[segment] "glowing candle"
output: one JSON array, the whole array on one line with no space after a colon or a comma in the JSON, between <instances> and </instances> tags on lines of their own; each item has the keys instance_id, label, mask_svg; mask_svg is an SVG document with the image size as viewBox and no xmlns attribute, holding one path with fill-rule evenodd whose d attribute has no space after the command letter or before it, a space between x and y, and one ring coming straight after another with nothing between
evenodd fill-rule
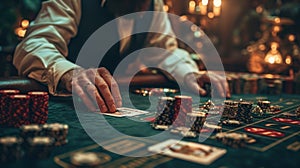
<instances>
[{"instance_id":1,"label":"glowing candle","mask_svg":"<svg viewBox=\"0 0 300 168\"><path fill-rule=\"evenodd\" d=\"M201 0L203 1L199 2L200 12L201 15L206 15L207 13L208 0Z\"/></svg>"},{"instance_id":2,"label":"glowing candle","mask_svg":"<svg viewBox=\"0 0 300 168\"><path fill-rule=\"evenodd\" d=\"M192 0L189 2L189 13L194 13L195 11L196 6L196 2Z\"/></svg>"},{"instance_id":3,"label":"glowing candle","mask_svg":"<svg viewBox=\"0 0 300 168\"><path fill-rule=\"evenodd\" d=\"M222 0L213 0L213 12L215 16L220 16L221 12L221 8Z\"/></svg>"}]
</instances>

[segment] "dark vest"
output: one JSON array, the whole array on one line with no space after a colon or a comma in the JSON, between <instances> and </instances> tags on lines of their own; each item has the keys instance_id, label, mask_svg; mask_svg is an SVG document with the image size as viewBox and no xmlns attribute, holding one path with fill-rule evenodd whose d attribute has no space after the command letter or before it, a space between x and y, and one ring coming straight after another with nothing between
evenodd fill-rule
<instances>
[{"instance_id":1,"label":"dark vest","mask_svg":"<svg viewBox=\"0 0 300 168\"><path fill-rule=\"evenodd\" d=\"M99 28L110 21L115 19L114 15L109 12L106 8L101 6L101 0L82 0L82 13L77 35L70 41L69 46L69 53L67 59L75 63L81 48L89 37L93 33ZM137 50L142 48L144 46L147 33L142 33L140 34L136 34L131 36L131 41L128 49L124 53L120 54L120 44L119 42L114 45L109 50L104 57L98 67L104 67L108 69L112 74L115 69L125 56ZM119 36L118 31L117 24L112 31L115 32L114 35ZM133 31L138 28L139 24L135 20ZM153 0L151 6L149 10L154 10ZM150 21L147 26L150 27ZM88 66L83 68L89 68Z\"/></svg>"}]
</instances>

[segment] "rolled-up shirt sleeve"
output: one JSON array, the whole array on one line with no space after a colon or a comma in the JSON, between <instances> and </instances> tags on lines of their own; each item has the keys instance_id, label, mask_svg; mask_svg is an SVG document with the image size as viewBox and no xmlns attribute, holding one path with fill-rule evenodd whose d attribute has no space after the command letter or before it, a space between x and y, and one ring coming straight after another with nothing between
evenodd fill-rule
<instances>
[{"instance_id":1,"label":"rolled-up shirt sleeve","mask_svg":"<svg viewBox=\"0 0 300 168\"><path fill-rule=\"evenodd\" d=\"M143 56L141 61L151 64L156 64L160 68L168 72L167 76L176 80L178 83L183 84L184 82L184 78L187 74L192 73L198 73L198 68L194 60L193 61L188 52L182 49L178 48L177 40L175 36L167 13L163 14L155 15L154 16L150 29L150 30L154 30L163 33L149 33L147 38L146 47L158 47L166 50L167 51L157 55L149 56ZM155 7L155 11L163 12L163 4L162 0L156 0Z\"/></svg>"},{"instance_id":2,"label":"rolled-up shirt sleeve","mask_svg":"<svg viewBox=\"0 0 300 168\"><path fill-rule=\"evenodd\" d=\"M20 43L15 50L13 64L17 68L19 75L31 78L48 85L49 92L54 95L59 95L57 88L58 83L63 74L73 69L77 68L79 67L66 59L68 52L68 44L71 38L75 36L77 32L77 28L80 21L81 11L81 0L50 0L43 2L42 7L36 19L31 24L24 39Z\"/></svg>"}]
</instances>

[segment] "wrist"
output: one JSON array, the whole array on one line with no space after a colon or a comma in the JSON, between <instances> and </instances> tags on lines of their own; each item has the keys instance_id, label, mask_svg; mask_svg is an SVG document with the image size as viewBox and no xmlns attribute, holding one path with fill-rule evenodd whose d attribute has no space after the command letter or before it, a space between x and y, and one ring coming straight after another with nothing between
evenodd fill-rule
<instances>
[{"instance_id":1,"label":"wrist","mask_svg":"<svg viewBox=\"0 0 300 168\"><path fill-rule=\"evenodd\" d=\"M72 69L63 74L58 85L58 88L64 90L69 91L67 92L72 92L72 78L80 73L83 69L84 68L75 68L77 69Z\"/></svg>"}]
</instances>

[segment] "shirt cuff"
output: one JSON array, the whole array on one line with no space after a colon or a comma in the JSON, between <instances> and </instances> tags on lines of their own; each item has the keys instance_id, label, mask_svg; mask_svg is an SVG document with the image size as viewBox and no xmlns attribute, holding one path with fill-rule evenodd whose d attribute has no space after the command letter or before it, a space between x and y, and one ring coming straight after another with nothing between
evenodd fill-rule
<instances>
[{"instance_id":1,"label":"shirt cuff","mask_svg":"<svg viewBox=\"0 0 300 168\"><path fill-rule=\"evenodd\" d=\"M70 96L71 94L66 91L62 90L58 90L58 84L62 76L67 72L73 69L79 68L81 67L69 61L65 60L60 60L62 61L58 61L52 66L48 69L48 72L45 78L46 78L48 86L49 92L51 94L55 96Z\"/></svg>"}]
</instances>

